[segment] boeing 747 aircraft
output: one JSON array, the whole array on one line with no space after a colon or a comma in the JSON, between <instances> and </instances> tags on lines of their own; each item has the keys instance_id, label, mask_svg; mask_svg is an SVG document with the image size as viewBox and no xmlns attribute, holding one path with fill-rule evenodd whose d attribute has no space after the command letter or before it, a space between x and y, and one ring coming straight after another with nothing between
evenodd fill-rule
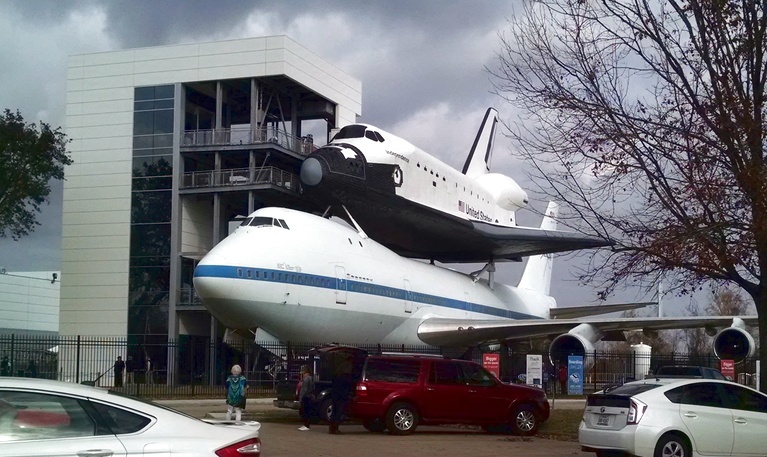
<instances>
[{"instance_id":1,"label":"boeing 747 aircraft","mask_svg":"<svg viewBox=\"0 0 767 457\"><path fill-rule=\"evenodd\" d=\"M426 344L445 347L469 347L490 342L521 342L533 337L552 336L551 353L583 354L608 335L625 330L652 330L697 327L724 327L714 338L715 352L721 357L740 361L754 353L754 339L745 331L745 324L755 322L757 318L709 317L665 318L555 318L557 311L574 310L568 315L579 316L596 313L595 309L558 308L555 299L549 295L552 259L550 254L530 257L517 287L499 284L478 274L466 274L421 261L404 258L371 239L363 232L319 216L282 208L263 208L254 212L228 237L216 246L201 260L194 273L195 288L208 310L225 325L234 329L256 329L282 341L334 341L350 344ZM555 232L555 221L547 215L538 231ZM554 205L548 209L553 217Z\"/></svg>"},{"instance_id":2,"label":"boeing 747 aircraft","mask_svg":"<svg viewBox=\"0 0 767 457\"><path fill-rule=\"evenodd\" d=\"M311 154L302 165L300 176L305 194L329 205L344 205L363 229L374 239L403 256L436 260L443 262L485 262L489 260L520 260L525 256L610 245L609 241L596 237L566 232L549 232L517 226L515 212L528 204L528 195L511 177L489 172L498 117L498 112L490 107L486 114L461 173L455 169L399 137L371 125L355 124L343 127L330 143Z\"/></svg>"}]
</instances>

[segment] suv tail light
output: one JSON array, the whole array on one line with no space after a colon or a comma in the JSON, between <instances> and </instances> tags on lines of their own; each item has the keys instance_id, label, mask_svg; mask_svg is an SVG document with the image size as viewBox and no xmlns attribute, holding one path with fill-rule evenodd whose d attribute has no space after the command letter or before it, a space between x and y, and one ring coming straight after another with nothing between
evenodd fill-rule
<instances>
[{"instance_id":1,"label":"suv tail light","mask_svg":"<svg viewBox=\"0 0 767 457\"><path fill-rule=\"evenodd\" d=\"M631 399L627 419L627 425L634 425L638 424L641 420L647 408L647 405L640 401L635 399Z\"/></svg>"},{"instance_id":2,"label":"suv tail light","mask_svg":"<svg viewBox=\"0 0 767 457\"><path fill-rule=\"evenodd\" d=\"M356 386L356 396L363 397L367 395L367 386L362 383L358 383Z\"/></svg>"},{"instance_id":3,"label":"suv tail light","mask_svg":"<svg viewBox=\"0 0 767 457\"><path fill-rule=\"evenodd\" d=\"M215 451L215 454L220 457L260 457L260 449L261 443L259 438L253 438L235 443Z\"/></svg>"}]
</instances>

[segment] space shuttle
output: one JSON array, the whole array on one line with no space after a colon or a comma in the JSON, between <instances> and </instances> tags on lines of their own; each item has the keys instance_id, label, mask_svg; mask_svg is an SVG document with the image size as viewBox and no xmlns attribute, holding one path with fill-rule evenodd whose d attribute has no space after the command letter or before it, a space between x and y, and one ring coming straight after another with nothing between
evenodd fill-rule
<instances>
[{"instance_id":1,"label":"space shuttle","mask_svg":"<svg viewBox=\"0 0 767 457\"><path fill-rule=\"evenodd\" d=\"M499 115L495 109L488 108L462 170L458 171L403 139L372 125L354 124L343 127L328 144L316 150L303 162L300 173L304 195L321 203L346 208L348 213L340 211L335 215L347 219L349 213L369 236L402 256L450 262L486 262L490 260L519 260L526 256L605 246L611 244L609 240L582 234L517 226L516 211L528 205L528 195L510 176L489 172Z\"/></svg>"},{"instance_id":2,"label":"space shuttle","mask_svg":"<svg viewBox=\"0 0 767 457\"><path fill-rule=\"evenodd\" d=\"M198 264L194 273L195 290L210 313L230 329L257 329L263 339L286 341L336 341L348 344L425 344L449 348L467 348L489 343L526 344L531 337L551 338L551 359L561 354L584 355L594 351L595 343L627 330L650 332L665 329L704 327L713 331L719 329L714 338L714 350L718 357L740 361L753 355L755 343L745 326L756 323L756 317L713 316L616 318L594 316L601 311L592 307L559 307L550 293L552 256L548 254L529 257L519 284L515 286L495 283L488 272L463 273L432 263L403 257L372 239L360 227L343 224L334 219L283 208L262 208L249 215L234 232L210 250ZM539 230L555 231L555 205L550 205ZM618 311L612 307L601 307L604 312Z\"/></svg>"}]
</instances>

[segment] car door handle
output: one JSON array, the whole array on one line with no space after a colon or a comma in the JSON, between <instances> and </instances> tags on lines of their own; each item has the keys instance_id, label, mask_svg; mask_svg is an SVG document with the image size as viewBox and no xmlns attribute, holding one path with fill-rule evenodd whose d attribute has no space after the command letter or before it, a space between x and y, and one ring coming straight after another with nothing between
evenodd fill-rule
<instances>
[{"instance_id":1,"label":"car door handle","mask_svg":"<svg viewBox=\"0 0 767 457\"><path fill-rule=\"evenodd\" d=\"M107 449L91 449L87 450L77 451L77 455L81 457L108 457L114 455L114 451Z\"/></svg>"},{"instance_id":2,"label":"car door handle","mask_svg":"<svg viewBox=\"0 0 767 457\"><path fill-rule=\"evenodd\" d=\"M739 417L735 419L734 418L734 422L740 424L747 424L747 420L745 418Z\"/></svg>"},{"instance_id":3,"label":"car door handle","mask_svg":"<svg viewBox=\"0 0 767 457\"><path fill-rule=\"evenodd\" d=\"M471 393L477 393L477 390L471 389L468 391Z\"/></svg>"},{"instance_id":4,"label":"car door handle","mask_svg":"<svg viewBox=\"0 0 767 457\"><path fill-rule=\"evenodd\" d=\"M691 418L696 418L699 416L696 413L692 412L687 412L683 414L685 415L683 416Z\"/></svg>"},{"instance_id":5,"label":"car door handle","mask_svg":"<svg viewBox=\"0 0 767 457\"><path fill-rule=\"evenodd\" d=\"M435 389L431 387L427 387L426 390L429 391L434 391Z\"/></svg>"}]
</instances>

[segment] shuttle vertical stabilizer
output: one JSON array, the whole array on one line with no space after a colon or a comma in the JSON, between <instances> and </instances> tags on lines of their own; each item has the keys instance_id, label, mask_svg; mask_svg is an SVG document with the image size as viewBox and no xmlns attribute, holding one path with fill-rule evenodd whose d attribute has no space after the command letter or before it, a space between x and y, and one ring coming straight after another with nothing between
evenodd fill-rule
<instances>
[{"instance_id":1,"label":"shuttle vertical stabilizer","mask_svg":"<svg viewBox=\"0 0 767 457\"><path fill-rule=\"evenodd\" d=\"M498 120L498 112L493 108L489 108L486 113L482 123L462 171L462 173L471 179L473 179L489 172Z\"/></svg>"}]
</instances>

